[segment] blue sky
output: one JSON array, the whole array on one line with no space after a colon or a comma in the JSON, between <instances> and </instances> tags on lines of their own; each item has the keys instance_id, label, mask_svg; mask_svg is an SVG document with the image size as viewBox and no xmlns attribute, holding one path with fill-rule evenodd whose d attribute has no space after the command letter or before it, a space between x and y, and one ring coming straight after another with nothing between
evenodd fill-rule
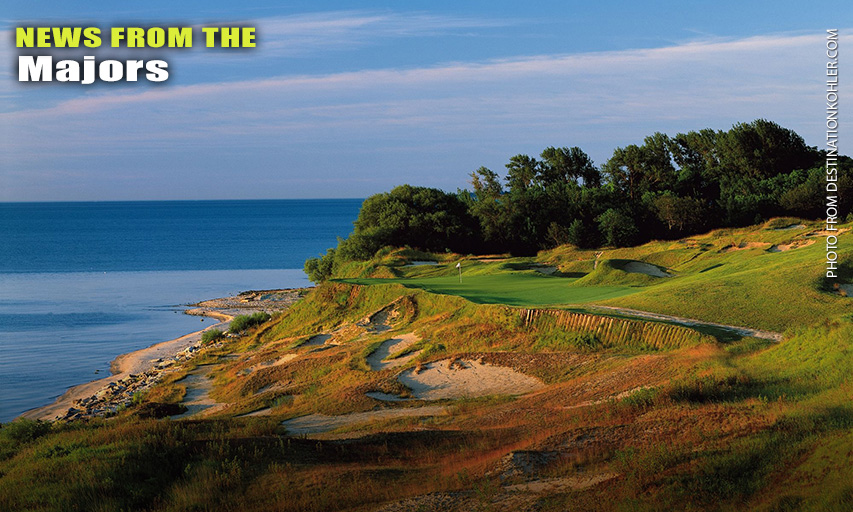
<instances>
[{"instance_id":1,"label":"blue sky","mask_svg":"<svg viewBox=\"0 0 853 512\"><path fill-rule=\"evenodd\" d=\"M117 2L25 2L14 0L0 12L0 93L0 201L348 197L363 197L405 183L451 189L468 186L467 175L482 164L502 173L510 156L519 153L538 154L545 146L580 146L601 165L616 147L638 142L655 131L670 133L705 128L726 129L736 122L767 118L800 132L811 146L823 144L824 29L841 28L841 67L853 69L852 31L840 22L852 19L853 9L840 2L819 9L796 2L717 2L694 6L684 2L455 2L433 1L339 2L190 2L158 1L121 8ZM92 53L99 58L164 58L172 74L165 84L18 84L13 32L17 25L195 25L245 23L258 27L258 48L230 53L202 49L119 52L104 49L55 53L75 58ZM850 144L842 132L841 150L850 155Z\"/></svg>"}]
</instances>

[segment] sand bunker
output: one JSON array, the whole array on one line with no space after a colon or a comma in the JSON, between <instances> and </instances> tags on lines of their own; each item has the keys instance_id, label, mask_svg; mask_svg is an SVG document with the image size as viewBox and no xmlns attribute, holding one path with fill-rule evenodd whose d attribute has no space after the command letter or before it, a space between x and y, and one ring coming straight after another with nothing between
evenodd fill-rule
<instances>
[{"instance_id":1,"label":"sand bunker","mask_svg":"<svg viewBox=\"0 0 853 512\"><path fill-rule=\"evenodd\" d=\"M655 277L672 277L672 276L658 267L644 262L635 261L631 261L622 268L623 271L631 273L639 273Z\"/></svg>"},{"instance_id":2,"label":"sand bunker","mask_svg":"<svg viewBox=\"0 0 853 512\"><path fill-rule=\"evenodd\" d=\"M310 337L304 344L303 342L302 346L320 346L325 344L332 338L332 334L320 334Z\"/></svg>"},{"instance_id":3,"label":"sand bunker","mask_svg":"<svg viewBox=\"0 0 853 512\"><path fill-rule=\"evenodd\" d=\"M806 237L825 237L829 235L834 235L836 236L844 233L850 230L850 228L839 228L835 231L817 230L806 233L801 236Z\"/></svg>"},{"instance_id":4,"label":"sand bunker","mask_svg":"<svg viewBox=\"0 0 853 512\"><path fill-rule=\"evenodd\" d=\"M838 289L839 289L839 293L843 296L849 297L853 297L853 284L839 284Z\"/></svg>"},{"instance_id":5,"label":"sand bunker","mask_svg":"<svg viewBox=\"0 0 853 512\"><path fill-rule=\"evenodd\" d=\"M792 224L787 226L774 228L772 229L778 231L783 230L787 230L802 229L806 227L805 225L801 224Z\"/></svg>"},{"instance_id":6,"label":"sand bunker","mask_svg":"<svg viewBox=\"0 0 853 512\"><path fill-rule=\"evenodd\" d=\"M419 352L415 352L390 360L385 360L390 356L408 348L421 340L418 336L413 333L408 333L396 338L390 339L384 342L373 352L366 358L368 363L372 370L377 371L403 365L415 357Z\"/></svg>"},{"instance_id":7,"label":"sand bunker","mask_svg":"<svg viewBox=\"0 0 853 512\"><path fill-rule=\"evenodd\" d=\"M536 267L531 267L536 271L545 275L552 275L556 273L558 269L556 266L534 266Z\"/></svg>"},{"instance_id":8,"label":"sand bunker","mask_svg":"<svg viewBox=\"0 0 853 512\"><path fill-rule=\"evenodd\" d=\"M418 399L433 400L453 398L482 396L496 394L524 394L545 386L540 380L507 367L495 366L477 361L463 359L455 360L446 359L425 365L419 372L412 368L401 373L397 380L412 390L412 395Z\"/></svg>"},{"instance_id":9,"label":"sand bunker","mask_svg":"<svg viewBox=\"0 0 853 512\"><path fill-rule=\"evenodd\" d=\"M508 491L517 491L549 494L559 492L565 492L573 490L581 490L616 478L620 475L613 473L602 473L596 475L541 479L531 481L526 483L504 486L504 489Z\"/></svg>"},{"instance_id":10,"label":"sand bunker","mask_svg":"<svg viewBox=\"0 0 853 512\"><path fill-rule=\"evenodd\" d=\"M503 256L482 256L475 259L475 261L487 263L500 262L504 262L509 260L510 258Z\"/></svg>"},{"instance_id":11,"label":"sand bunker","mask_svg":"<svg viewBox=\"0 0 853 512\"><path fill-rule=\"evenodd\" d=\"M391 330L390 322L399 314L397 310L397 304L392 303L392 304L382 309L359 322L357 325L364 328L369 332L374 333L379 333Z\"/></svg>"},{"instance_id":12,"label":"sand bunker","mask_svg":"<svg viewBox=\"0 0 853 512\"><path fill-rule=\"evenodd\" d=\"M441 406L425 406L412 408L389 409L333 416L329 416L321 414L312 414L295 418L281 422L289 435L296 435L315 434L327 432L346 426L375 421L380 421L390 419L408 417L435 416L445 414L445 408Z\"/></svg>"},{"instance_id":13,"label":"sand bunker","mask_svg":"<svg viewBox=\"0 0 853 512\"><path fill-rule=\"evenodd\" d=\"M187 411L181 414L170 417L176 419L184 418L196 415L207 415L222 409L226 404L218 402L208 395L212 389L213 381L209 378L210 368L201 367L203 369L194 371L178 382L186 387L186 393L184 398L182 404L187 407Z\"/></svg>"},{"instance_id":14,"label":"sand bunker","mask_svg":"<svg viewBox=\"0 0 853 512\"><path fill-rule=\"evenodd\" d=\"M438 261L430 261L422 260L424 261L418 260L413 260L415 261L411 261L405 265L403 265L407 267L420 266L433 266L438 265Z\"/></svg>"},{"instance_id":15,"label":"sand bunker","mask_svg":"<svg viewBox=\"0 0 853 512\"><path fill-rule=\"evenodd\" d=\"M770 245L769 243L761 242L741 242L738 246L730 245L723 248L720 252L726 253L734 251L747 250L761 248L761 249L769 247Z\"/></svg>"},{"instance_id":16,"label":"sand bunker","mask_svg":"<svg viewBox=\"0 0 853 512\"><path fill-rule=\"evenodd\" d=\"M403 397L393 394L386 393L378 391L372 391L364 394L368 397L381 401L392 402L397 402L412 401L417 399Z\"/></svg>"},{"instance_id":17,"label":"sand bunker","mask_svg":"<svg viewBox=\"0 0 853 512\"><path fill-rule=\"evenodd\" d=\"M272 414L272 409L269 407L263 408L249 413L240 415L235 417L257 417L268 416Z\"/></svg>"},{"instance_id":18,"label":"sand bunker","mask_svg":"<svg viewBox=\"0 0 853 512\"><path fill-rule=\"evenodd\" d=\"M249 372L264 368L278 366L285 364L299 356L296 354L286 354L282 356L275 359L267 360L260 363L256 364L249 368L248 367Z\"/></svg>"},{"instance_id":19,"label":"sand bunker","mask_svg":"<svg viewBox=\"0 0 853 512\"><path fill-rule=\"evenodd\" d=\"M784 252L793 249L809 246L815 243L815 240L809 240L807 241L796 241L789 244L773 245L766 251L773 253Z\"/></svg>"}]
</instances>

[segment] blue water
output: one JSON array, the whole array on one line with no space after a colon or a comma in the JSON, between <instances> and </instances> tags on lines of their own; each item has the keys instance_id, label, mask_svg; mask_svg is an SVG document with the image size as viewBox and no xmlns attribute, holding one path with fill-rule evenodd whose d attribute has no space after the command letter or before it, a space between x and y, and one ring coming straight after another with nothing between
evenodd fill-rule
<instances>
[{"instance_id":1,"label":"blue water","mask_svg":"<svg viewBox=\"0 0 853 512\"><path fill-rule=\"evenodd\" d=\"M9 420L28 409L49 403L71 386L108 374L110 361L118 355L200 329L213 321L181 314L183 305L252 289L290 288L310 285L301 269L305 259L320 254L350 232L362 200L284 200L278 201L124 202L104 203L30 203L0 204L0 422Z\"/></svg>"}]
</instances>

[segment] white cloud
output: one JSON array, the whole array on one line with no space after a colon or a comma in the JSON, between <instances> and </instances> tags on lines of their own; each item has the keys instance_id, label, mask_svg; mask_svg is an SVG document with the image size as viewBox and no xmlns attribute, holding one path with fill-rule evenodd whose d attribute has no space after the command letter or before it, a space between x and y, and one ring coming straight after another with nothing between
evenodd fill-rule
<instances>
[{"instance_id":1,"label":"white cloud","mask_svg":"<svg viewBox=\"0 0 853 512\"><path fill-rule=\"evenodd\" d=\"M313 13L260 19L257 23L247 22L258 25L258 32L266 50L276 53L295 54L304 53L318 49L345 48L382 38L424 36L433 36L460 32L468 29L491 28L510 25L515 22L500 20L464 17L438 16L428 14L408 13L349 11Z\"/></svg>"},{"instance_id":2,"label":"white cloud","mask_svg":"<svg viewBox=\"0 0 853 512\"><path fill-rule=\"evenodd\" d=\"M158 152L197 155L198 168L218 167L224 155L246 155L250 159L309 162L317 179L334 177L343 159L354 181L365 174L392 179L392 172L375 167L395 162L401 153L413 157L396 165L395 173L432 172L441 185L463 177L475 160L496 167L513 152L536 151L549 144L582 145L600 163L615 146L635 142L655 131L672 132L706 127L725 128L735 122L764 117L799 131L810 144L820 144L823 107L824 34L786 34L734 40L709 40L655 49L540 56L480 62L463 62L411 69L384 69L320 75L283 76L260 80L156 88L132 94L92 94L48 108L0 114L0 123L13 128L0 144L0 162L4 168L35 166L52 158L68 164L90 162L92 154L131 158ZM290 21L289 31L307 30L315 20ZM349 17L345 26L378 23L371 18ZM283 163L280 185L298 176ZM341 154L315 156L324 148L332 148ZM472 162L458 160L466 151ZM248 172L259 177L261 170Z\"/></svg>"}]
</instances>

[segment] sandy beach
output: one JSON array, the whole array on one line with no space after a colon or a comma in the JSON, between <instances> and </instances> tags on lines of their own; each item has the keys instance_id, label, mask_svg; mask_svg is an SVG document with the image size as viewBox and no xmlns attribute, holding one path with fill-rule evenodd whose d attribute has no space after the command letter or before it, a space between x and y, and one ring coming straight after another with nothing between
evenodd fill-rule
<instances>
[{"instance_id":1,"label":"sandy beach","mask_svg":"<svg viewBox=\"0 0 853 512\"><path fill-rule=\"evenodd\" d=\"M152 384L178 359L190 355L193 347L199 346L204 332L215 329L226 331L232 319L238 315L262 311L271 312L285 308L300 298L301 290L274 290L245 292L236 296L207 300L194 305L185 314L213 318L220 321L204 329L118 356L110 364L112 375L71 387L52 403L26 411L20 417L29 419L52 420L88 415L99 415L86 408L89 402L106 395L110 407L115 406L116 398L108 398L122 392L126 394ZM81 406L79 401L88 401Z\"/></svg>"},{"instance_id":2,"label":"sandy beach","mask_svg":"<svg viewBox=\"0 0 853 512\"><path fill-rule=\"evenodd\" d=\"M50 404L27 411L20 416L29 419L54 420L63 416L75 406L75 402L95 395L101 390L126 379L152 371L159 362L173 359L179 354L200 343L202 335L205 331L215 329L226 330L232 317L219 312L205 312L204 316L218 319L220 322L201 330L168 341L157 343L149 347L121 355L111 362L111 370L113 374L107 377L72 387ZM192 314L202 314L198 309Z\"/></svg>"}]
</instances>

